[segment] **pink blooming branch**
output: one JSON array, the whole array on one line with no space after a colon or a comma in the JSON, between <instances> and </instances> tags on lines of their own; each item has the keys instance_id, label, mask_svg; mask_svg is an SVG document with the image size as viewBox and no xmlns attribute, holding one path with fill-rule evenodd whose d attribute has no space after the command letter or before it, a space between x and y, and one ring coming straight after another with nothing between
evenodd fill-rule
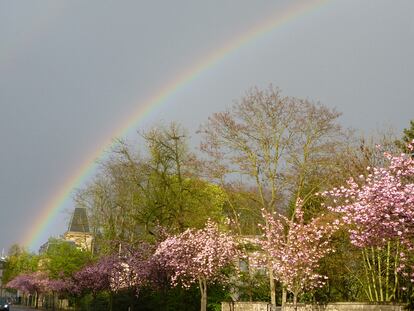
<instances>
[{"instance_id":1,"label":"pink blooming branch","mask_svg":"<svg viewBox=\"0 0 414 311\"><path fill-rule=\"evenodd\" d=\"M71 282L69 280L65 279L49 279L48 282L47 286L49 290L49 291L54 292L61 293L65 292L69 292L69 291L72 286Z\"/></svg>"},{"instance_id":2,"label":"pink blooming branch","mask_svg":"<svg viewBox=\"0 0 414 311\"><path fill-rule=\"evenodd\" d=\"M116 291L121 289L130 288L135 288L138 294L141 287L151 284L152 282L156 282L155 278L157 266L157 264L152 257L155 251L155 246L144 242L137 247L131 247L127 245L123 245L122 250L122 254L119 254L117 263L113 266L113 270L111 282L111 288Z\"/></svg>"},{"instance_id":3,"label":"pink blooming branch","mask_svg":"<svg viewBox=\"0 0 414 311\"><path fill-rule=\"evenodd\" d=\"M263 215L266 224L263 228L263 237L257 241L263 249L264 253L256 253L256 261L271 266L275 278L284 284L288 290L297 295L303 291L323 286L327 277L317 273L320 260L329 253L335 251L330 245L330 241L333 233L339 229L340 221L329 222L323 219L324 215L313 219L308 223L304 223L303 213L301 209L300 202L297 203L295 219L290 219L277 213L271 214L263 210Z\"/></svg>"},{"instance_id":4,"label":"pink blooming branch","mask_svg":"<svg viewBox=\"0 0 414 311\"><path fill-rule=\"evenodd\" d=\"M208 222L205 228L200 230L188 229L180 235L169 237L159 245L154 255L162 265L172 272L171 284L175 286L180 282L184 287L188 287L197 282L201 278L211 281L220 280L221 278L220 270L233 261L237 253L236 249L236 245L232 237L224 233L220 233L216 224Z\"/></svg>"},{"instance_id":5,"label":"pink blooming branch","mask_svg":"<svg viewBox=\"0 0 414 311\"><path fill-rule=\"evenodd\" d=\"M362 248L374 246L382 248L390 241L396 241L403 247L398 255L399 263L398 272L403 271L407 265L407 258L403 250L413 251L414 229L414 159L411 154L392 155L384 152L384 156L388 161L388 165L384 167L367 167L367 176L359 175L359 180L349 179L345 187L336 188L321 195L332 198L334 204L329 209L342 214L342 220L349 225L349 230L351 242L358 247ZM407 148L411 153L414 149L414 140ZM408 274L404 270L403 275ZM414 273L412 279L414 283ZM414 267L410 268L414 271Z\"/></svg>"},{"instance_id":6,"label":"pink blooming branch","mask_svg":"<svg viewBox=\"0 0 414 311\"><path fill-rule=\"evenodd\" d=\"M414 158L406 154L394 156L388 153L383 154L389 161L389 165L383 168L381 167L367 168L368 176L359 176L359 182L349 178L346 187L335 188L331 191L324 192L323 195L332 198L335 205L328 208L341 214L344 222L350 225L350 235L352 243L358 247L377 246L383 246L390 240L399 240L410 249L412 249L411 241L414 236ZM409 144L408 150L413 150L413 144Z\"/></svg>"},{"instance_id":7,"label":"pink blooming branch","mask_svg":"<svg viewBox=\"0 0 414 311\"><path fill-rule=\"evenodd\" d=\"M201 310L205 311L207 304L207 283L213 281L223 281L223 274L220 273L223 268L233 262L237 254L236 246L232 237L224 233L220 233L217 225L209 221L204 229L199 230L189 229L178 235L169 237L159 245L155 253L154 257L164 269L171 273L171 283L174 287L179 284L186 288L190 287L194 283L198 284L201 295Z\"/></svg>"},{"instance_id":8,"label":"pink blooming branch","mask_svg":"<svg viewBox=\"0 0 414 311\"><path fill-rule=\"evenodd\" d=\"M72 293L77 294L84 292L91 292L95 294L100 291L107 290L111 290L111 284L112 276L114 271L114 267L118 264L118 260L117 256L108 256L102 258L97 262L93 264L87 266L77 272L73 276L73 288L71 289Z\"/></svg>"},{"instance_id":9,"label":"pink blooming branch","mask_svg":"<svg viewBox=\"0 0 414 311\"><path fill-rule=\"evenodd\" d=\"M120 254L116 254L100 258L96 263L87 266L74 274L71 292L75 294L79 294L85 292L89 292L96 293L107 290L112 291L116 291L128 288L134 288L138 292L141 287L150 283L155 263L152 257L155 250L155 246L145 243L141 243L137 248L133 248L125 244L122 246Z\"/></svg>"},{"instance_id":10,"label":"pink blooming branch","mask_svg":"<svg viewBox=\"0 0 414 311\"><path fill-rule=\"evenodd\" d=\"M41 272L34 272L27 274L22 274L14 278L14 279L7 283L6 287L14 289L19 290L25 293L30 294L45 292L50 291L49 282L50 280L48 279L47 275Z\"/></svg>"}]
</instances>

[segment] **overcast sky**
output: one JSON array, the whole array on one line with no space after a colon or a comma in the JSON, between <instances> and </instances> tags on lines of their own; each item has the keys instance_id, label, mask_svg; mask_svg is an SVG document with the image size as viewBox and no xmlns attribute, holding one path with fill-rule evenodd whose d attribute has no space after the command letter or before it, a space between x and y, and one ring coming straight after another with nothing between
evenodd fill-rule
<instances>
[{"instance_id":1,"label":"overcast sky","mask_svg":"<svg viewBox=\"0 0 414 311\"><path fill-rule=\"evenodd\" d=\"M216 50L300 0L244 1L158 1L52 0L48 1L0 0L0 249L22 241L48 202L102 141L111 139L114 132L145 99L157 93L159 89ZM223 110L252 86L265 87L271 83L281 88L284 94L319 101L342 112L341 124L367 132L391 126L398 134L414 117L414 0L333 0L243 45L203 72L173 95L136 126L142 130L155 122L175 120L186 126L194 137L197 128L211 113ZM73 208L73 201L67 200L59 213L50 223L32 249L37 251L38 246L52 235L57 236L66 230L68 218L66 210Z\"/></svg>"}]
</instances>

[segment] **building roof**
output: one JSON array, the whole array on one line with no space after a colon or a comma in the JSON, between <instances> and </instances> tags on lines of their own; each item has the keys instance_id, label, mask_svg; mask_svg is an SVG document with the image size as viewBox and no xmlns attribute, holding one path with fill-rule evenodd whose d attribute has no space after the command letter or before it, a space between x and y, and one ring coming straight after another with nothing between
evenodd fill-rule
<instances>
[{"instance_id":1,"label":"building roof","mask_svg":"<svg viewBox=\"0 0 414 311\"><path fill-rule=\"evenodd\" d=\"M68 227L68 232L79 232L90 233L89 225L88 221L86 208L78 208L80 207L76 208L75 209Z\"/></svg>"}]
</instances>

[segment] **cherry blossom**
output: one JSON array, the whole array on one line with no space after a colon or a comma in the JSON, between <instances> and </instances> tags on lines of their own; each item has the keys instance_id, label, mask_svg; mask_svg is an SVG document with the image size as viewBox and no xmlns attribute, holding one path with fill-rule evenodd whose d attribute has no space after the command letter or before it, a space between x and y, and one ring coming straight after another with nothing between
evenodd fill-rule
<instances>
[{"instance_id":1,"label":"cherry blossom","mask_svg":"<svg viewBox=\"0 0 414 311\"><path fill-rule=\"evenodd\" d=\"M151 284L156 281L157 267L157 262L154 260L153 255L155 251L155 246L148 243L142 242L136 247L132 247L126 244L122 244L122 253L118 255L118 259L112 267L111 288L115 291L127 288L135 288L136 292L138 293L141 287Z\"/></svg>"},{"instance_id":2,"label":"cherry blossom","mask_svg":"<svg viewBox=\"0 0 414 311\"><path fill-rule=\"evenodd\" d=\"M108 257L103 257L97 262L93 264L87 266L77 272L73 276L73 286L71 291L76 294L80 294L84 292L90 292L96 294L100 291L107 290L111 290L111 284L114 268L118 264L118 260L117 256L106 256Z\"/></svg>"},{"instance_id":3,"label":"cherry blossom","mask_svg":"<svg viewBox=\"0 0 414 311\"><path fill-rule=\"evenodd\" d=\"M414 159L409 155L403 153L395 156L388 153L384 153L385 158L389 161L388 167L367 167L367 176L361 175L357 181L351 178L347 181L347 186L334 189L323 193L324 196L332 197L335 205L327 207L334 211L341 213L343 221L350 225L350 235L352 243L358 247L377 246L384 246L389 240L398 240L411 250L413 249L412 240L414 236L414 185L413 181L414 173ZM408 150L413 150L413 144L408 145Z\"/></svg>"},{"instance_id":4,"label":"cherry blossom","mask_svg":"<svg viewBox=\"0 0 414 311\"><path fill-rule=\"evenodd\" d=\"M169 237L158 246L154 256L162 266L171 272L171 285L176 286L179 284L186 288L198 283L201 294L201 311L205 311L207 302L207 282L223 280L223 275L221 269L233 262L237 254L236 245L232 237L224 233L220 233L217 225L209 221L204 229L199 230L189 229L178 235Z\"/></svg>"},{"instance_id":5,"label":"cherry blossom","mask_svg":"<svg viewBox=\"0 0 414 311\"><path fill-rule=\"evenodd\" d=\"M320 260L329 253L335 251L330 245L330 241L333 233L339 229L340 224L337 220L330 222L325 219L323 214L307 223L305 223L301 206L301 202L299 201L296 208L295 216L291 219L277 213L271 214L263 210L263 215L266 225L263 226L263 238L256 240L261 246L264 252L258 252L252 255L252 262L257 264L266 265L273 270L273 274L276 279L283 283L287 290L294 294L294 302L296 302L297 297L301 292L323 286L327 277L317 273Z\"/></svg>"},{"instance_id":6,"label":"cherry blossom","mask_svg":"<svg viewBox=\"0 0 414 311\"><path fill-rule=\"evenodd\" d=\"M362 250L362 256L366 277L366 296L373 301L391 301L396 298L397 289L399 285L398 275L407 278L410 272L414 275L414 266L408 262L410 258L405 254L414 250L413 240L414 236L414 159L411 154L405 154L393 155L385 151L384 156L388 163L382 167L367 167L366 175L360 175L358 179L349 178L346 185L321 194L332 199L333 204L327 208L341 214L342 219L348 226L351 242ZM410 153L414 150L414 141L406 147ZM392 273L394 277L392 282L390 277ZM414 277L410 280L414 283Z\"/></svg>"}]
</instances>

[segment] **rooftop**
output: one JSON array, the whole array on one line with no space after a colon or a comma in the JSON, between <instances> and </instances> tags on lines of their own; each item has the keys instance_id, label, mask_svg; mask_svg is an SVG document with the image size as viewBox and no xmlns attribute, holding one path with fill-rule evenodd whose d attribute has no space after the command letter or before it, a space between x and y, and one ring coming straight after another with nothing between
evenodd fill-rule
<instances>
[{"instance_id":1,"label":"rooftop","mask_svg":"<svg viewBox=\"0 0 414 311\"><path fill-rule=\"evenodd\" d=\"M75 208L75 209L68 227L68 232L81 232L90 233L89 225L88 220L86 208Z\"/></svg>"}]
</instances>

